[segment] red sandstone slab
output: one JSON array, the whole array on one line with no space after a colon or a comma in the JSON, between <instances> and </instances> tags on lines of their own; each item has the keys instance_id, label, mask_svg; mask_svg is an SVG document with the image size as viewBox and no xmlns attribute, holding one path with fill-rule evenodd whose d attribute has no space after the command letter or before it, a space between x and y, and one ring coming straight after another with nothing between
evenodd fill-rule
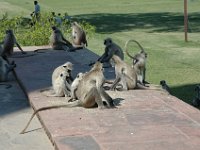
<instances>
[{"instance_id":1,"label":"red sandstone slab","mask_svg":"<svg viewBox=\"0 0 200 150\"><path fill-rule=\"evenodd\" d=\"M55 147L60 150L70 150L75 149L98 150L102 149L109 150L119 150L123 149L130 150L162 150L198 150L200 146L200 111L174 97L158 91L136 90L123 92L115 92L109 91L109 93L114 99L117 109L110 109L100 110L96 108L91 109L77 108L65 108L48 110L39 113L39 117L42 124ZM87 65L92 60L96 60L97 56L93 53L87 50L81 50L73 53L69 53L62 51L52 51L45 53L39 53L33 57L19 58L14 59L17 64L16 73L23 84L28 94L32 108L37 109L46 106L56 105L57 104L66 103L67 99L63 98L47 97L40 93L40 89L51 86L51 75L54 68L70 60L74 65L73 75L81 71L84 72L89 70L91 68ZM113 69L105 69L105 73L106 77L114 77ZM27 50L32 50L34 49L27 48Z\"/></svg>"}]
</instances>

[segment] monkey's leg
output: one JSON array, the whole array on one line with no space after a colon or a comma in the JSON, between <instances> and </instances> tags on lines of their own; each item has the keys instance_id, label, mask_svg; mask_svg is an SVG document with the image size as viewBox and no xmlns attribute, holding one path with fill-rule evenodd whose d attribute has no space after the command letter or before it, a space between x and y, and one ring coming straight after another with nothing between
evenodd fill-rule
<instances>
[{"instance_id":1,"label":"monkey's leg","mask_svg":"<svg viewBox=\"0 0 200 150\"><path fill-rule=\"evenodd\" d=\"M63 90L65 97L70 97L71 95L71 86L66 80L63 87Z\"/></svg>"},{"instance_id":2,"label":"monkey's leg","mask_svg":"<svg viewBox=\"0 0 200 150\"><path fill-rule=\"evenodd\" d=\"M97 104L99 109L101 109L106 108L103 103L102 98L101 100L101 96L99 92L100 92L102 91L98 91L96 87L93 87L86 95L86 97L84 98L87 103L89 103L88 107L92 107L96 105L94 104Z\"/></svg>"},{"instance_id":3,"label":"monkey's leg","mask_svg":"<svg viewBox=\"0 0 200 150\"><path fill-rule=\"evenodd\" d=\"M150 84L150 83L146 81L146 68L144 68L143 73L143 78L142 83L145 84Z\"/></svg>"},{"instance_id":4,"label":"monkey's leg","mask_svg":"<svg viewBox=\"0 0 200 150\"><path fill-rule=\"evenodd\" d=\"M108 106L111 107L115 107L113 99L105 92L103 88L101 88L101 98L102 96L104 100L105 99L107 103Z\"/></svg>"},{"instance_id":5,"label":"monkey's leg","mask_svg":"<svg viewBox=\"0 0 200 150\"><path fill-rule=\"evenodd\" d=\"M62 49L65 51L68 51L69 49L69 47L65 45L62 45Z\"/></svg>"},{"instance_id":6,"label":"monkey's leg","mask_svg":"<svg viewBox=\"0 0 200 150\"><path fill-rule=\"evenodd\" d=\"M128 89L126 78L127 75L123 74L125 73L122 73L121 80L120 82L122 86L122 90L125 91L129 90Z\"/></svg>"},{"instance_id":7,"label":"monkey's leg","mask_svg":"<svg viewBox=\"0 0 200 150\"><path fill-rule=\"evenodd\" d=\"M120 82L121 78L119 77L117 77L113 83L110 88L110 90L113 90L111 91L115 90L116 87L119 82Z\"/></svg>"}]
</instances>

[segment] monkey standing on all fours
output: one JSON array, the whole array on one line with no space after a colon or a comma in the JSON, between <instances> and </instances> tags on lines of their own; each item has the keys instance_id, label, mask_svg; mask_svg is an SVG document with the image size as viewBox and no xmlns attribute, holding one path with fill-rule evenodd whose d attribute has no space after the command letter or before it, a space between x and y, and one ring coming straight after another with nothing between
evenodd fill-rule
<instances>
[{"instance_id":1,"label":"monkey standing on all fours","mask_svg":"<svg viewBox=\"0 0 200 150\"><path fill-rule=\"evenodd\" d=\"M63 50L68 51L71 47L72 49L72 44L64 38L64 37L62 33L57 27L53 26L52 29L52 33L50 37L50 44L52 48L52 49L57 50Z\"/></svg>"},{"instance_id":2,"label":"monkey standing on all fours","mask_svg":"<svg viewBox=\"0 0 200 150\"><path fill-rule=\"evenodd\" d=\"M110 61L114 54L115 55L116 55L122 59L120 60L124 60L124 54L121 48L117 44L113 42L111 38L108 38L104 40L105 50L105 52L103 54L98 60L99 61L102 63L103 63L103 67L105 68L107 67L111 67ZM92 63L90 64L88 65L90 65L94 64Z\"/></svg>"},{"instance_id":3,"label":"monkey standing on all fours","mask_svg":"<svg viewBox=\"0 0 200 150\"><path fill-rule=\"evenodd\" d=\"M78 85L76 92L75 90L75 95L76 95L78 100L64 104L52 106L43 107L35 111L32 115L30 119L25 127L22 131L21 134L25 133L26 130L34 116L40 111L46 110L49 109L65 107L76 107L81 106L85 108L91 108L97 105L100 109L108 107L111 108L115 107L113 101L113 100L106 92L103 88L103 85L105 81L105 77L104 79L102 64L100 62L96 62L90 71L83 76L83 78ZM107 104L106 106L104 105L103 100L105 100Z\"/></svg>"},{"instance_id":4,"label":"monkey standing on all fours","mask_svg":"<svg viewBox=\"0 0 200 150\"><path fill-rule=\"evenodd\" d=\"M5 58L12 55L13 54L13 50L15 43L20 50L21 50L22 54L26 54L26 52L24 52L18 43L16 39L12 30L6 30L6 34L3 43L2 41L3 45L3 50L1 54L1 56Z\"/></svg>"}]
</instances>

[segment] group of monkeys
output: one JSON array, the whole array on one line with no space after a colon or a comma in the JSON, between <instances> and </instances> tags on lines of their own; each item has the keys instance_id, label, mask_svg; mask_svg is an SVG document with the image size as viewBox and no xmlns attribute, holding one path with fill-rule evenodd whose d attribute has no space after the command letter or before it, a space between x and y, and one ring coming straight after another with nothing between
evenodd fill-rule
<instances>
[{"instance_id":1,"label":"group of monkeys","mask_svg":"<svg viewBox=\"0 0 200 150\"><path fill-rule=\"evenodd\" d=\"M118 90L122 91L136 89L136 88L162 90L162 88L154 86L149 86L145 80L145 75L147 54L142 47L138 42L134 40L130 40L126 42L125 46L126 52L129 57L133 59L133 66L130 65L124 61L124 54L121 48L117 44L113 42L111 38L107 38L104 42L105 47L105 51L103 55L99 57L97 61L88 65L93 65L91 69L87 72L83 73L79 72L74 80L71 74L73 69L73 65L71 62L67 62L55 68L52 74L52 89L46 89L40 91L47 96L64 97L69 97L68 103L64 104L57 105L44 107L37 109L32 115L29 121L26 126L21 133L25 133L26 130L34 116L40 111L54 108L67 107L78 107L78 106L86 108L97 107L101 109L106 108L115 108L114 100L109 96L104 87L105 83L111 84L109 88L111 90ZM113 64L114 62L116 79L113 81L106 80L103 73L104 67L104 63L108 63L110 60ZM132 56L128 51L128 43L133 42L137 43L140 48L140 52Z\"/></svg>"},{"instance_id":2,"label":"group of monkeys","mask_svg":"<svg viewBox=\"0 0 200 150\"><path fill-rule=\"evenodd\" d=\"M70 72L73 70L73 65L70 61L58 67L53 71L52 78L52 89L41 90L41 93L45 94L46 90L47 91L51 92L45 96L67 97L71 97L68 103L60 105L53 106L43 107L35 111L32 116L25 128L21 133L25 133L25 131L35 114L36 114L40 111L53 108L81 106L85 108L90 108L96 106L101 109L106 108L111 108L115 107L113 99L109 95L106 91L104 87L105 83L110 84L109 89L112 90L130 90L138 88L143 89L150 89L163 90L160 87L152 86L147 82L145 80L147 54L139 43L138 41L132 40L127 41L125 45L125 51L128 56L133 60L132 66L124 61L124 54L122 50L111 38L104 39L105 51L99 58L97 61L88 65L93 65L91 69L87 72L83 73L78 73L74 80ZM72 43L65 39L61 31L57 27L53 26L52 29L52 33L50 37L50 44L54 50L74 51L78 49L81 49L88 45L86 38L86 33L77 22L72 22ZM26 54L17 42L12 30L7 30L6 35L3 42L3 47L4 48L0 47L0 82L7 80L7 76L9 72L13 70L17 65L13 62L9 63L7 57L10 57L13 53L13 48L15 44L21 50L22 54ZM114 63L116 79L113 81L106 80L103 73L104 67L109 67ZM142 50L138 53L133 56L128 52L128 44L131 42L135 42L139 47ZM163 82L163 86L165 86L167 91L167 86L165 82Z\"/></svg>"},{"instance_id":3,"label":"group of monkeys","mask_svg":"<svg viewBox=\"0 0 200 150\"><path fill-rule=\"evenodd\" d=\"M85 46L87 46L86 34L85 32L82 28L77 22L74 22L70 25L72 25L72 43L65 39L62 33L57 27L53 26L52 29L52 33L50 36L50 44L52 48L52 49L57 50L76 51L74 50L81 49ZM12 71L16 66L15 62L13 61L10 63L9 63L7 58L12 56L14 47L16 45L22 53L23 54L27 54L21 47L17 41L15 36L13 32L13 30L9 29L5 31L5 36L3 41L1 42L0 43L0 82L6 82L8 79L8 73ZM4 83L0 83L0 85L5 85L8 87L10 87L10 85ZM19 56L19 58L26 57L30 55L25 55L23 56ZM35 52L38 52L40 50L35 50Z\"/></svg>"}]
</instances>

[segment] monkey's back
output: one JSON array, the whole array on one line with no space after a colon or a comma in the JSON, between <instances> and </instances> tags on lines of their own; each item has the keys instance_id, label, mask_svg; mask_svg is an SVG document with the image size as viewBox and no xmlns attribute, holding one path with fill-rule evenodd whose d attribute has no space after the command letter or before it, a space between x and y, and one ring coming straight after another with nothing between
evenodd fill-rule
<instances>
[{"instance_id":1,"label":"monkey's back","mask_svg":"<svg viewBox=\"0 0 200 150\"><path fill-rule=\"evenodd\" d=\"M15 42L15 37L13 35L7 34L4 39L3 48L4 53L9 56L12 55L13 51L13 49Z\"/></svg>"}]
</instances>

